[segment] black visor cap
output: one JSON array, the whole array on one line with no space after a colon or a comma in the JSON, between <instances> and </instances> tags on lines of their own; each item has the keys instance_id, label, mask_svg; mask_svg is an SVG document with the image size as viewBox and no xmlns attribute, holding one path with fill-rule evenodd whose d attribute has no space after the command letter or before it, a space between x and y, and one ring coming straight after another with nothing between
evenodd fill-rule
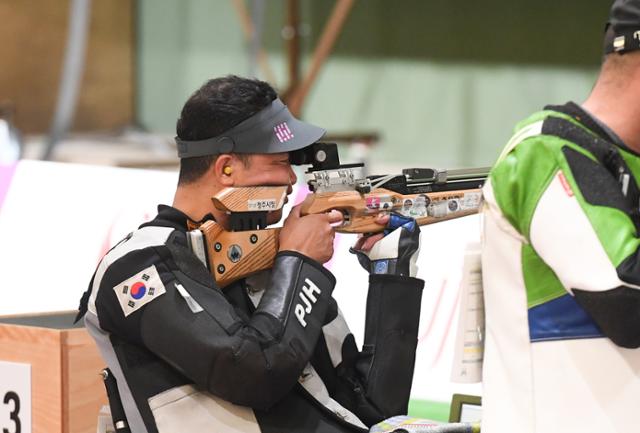
<instances>
[{"instance_id":1,"label":"black visor cap","mask_svg":"<svg viewBox=\"0 0 640 433\"><path fill-rule=\"evenodd\" d=\"M270 105L232 128L215 137L194 141L185 141L176 136L179 158L187 158L228 153L258 153L267 154L289 152L304 148L316 142L325 134L325 130L314 125L299 120L292 115L282 101L275 99Z\"/></svg>"}]
</instances>

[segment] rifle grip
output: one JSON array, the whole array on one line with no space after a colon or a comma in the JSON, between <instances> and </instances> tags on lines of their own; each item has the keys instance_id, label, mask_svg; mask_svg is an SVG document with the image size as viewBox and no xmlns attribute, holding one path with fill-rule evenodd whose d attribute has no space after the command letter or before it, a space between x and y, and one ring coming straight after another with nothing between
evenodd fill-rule
<instances>
[{"instance_id":1,"label":"rifle grip","mask_svg":"<svg viewBox=\"0 0 640 433\"><path fill-rule=\"evenodd\" d=\"M207 221L200 228L204 235L206 244L209 268L219 287L223 288L233 282L253 274L273 267L278 249L280 228L232 232L225 231L221 226L211 221Z\"/></svg>"},{"instance_id":2,"label":"rifle grip","mask_svg":"<svg viewBox=\"0 0 640 433\"><path fill-rule=\"evenodd\" d=\"M340 233L374 233L383 231L385 227L375 223L377 216L382 210L369 210L366 206L366 202L362 195L356 191L337 191L339 192L319 193L309 194L301 204L301 215L326 213L333 209L338 210L343 213L345 219L343 225L336 227L336 231Z\"/></svg>"}]
</instances>

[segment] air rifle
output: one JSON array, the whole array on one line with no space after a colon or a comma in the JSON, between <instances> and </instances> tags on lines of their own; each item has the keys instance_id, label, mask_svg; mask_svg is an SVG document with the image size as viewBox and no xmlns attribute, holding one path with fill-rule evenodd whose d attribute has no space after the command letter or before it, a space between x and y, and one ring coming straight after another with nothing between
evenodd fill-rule
<instances>
[{"instance_id":1,"label":"air rifle","mask_svg":"<svg viewBox=\"0 0 640 433\"><path fill-rule=\"evenodd\" d=\"M383 231L384 227L375 223L376 217L380 212L393 212L414 218L418 224L425 225L461 217L479 212L482 198L480 190L488 174L489 168L462 170L440 170L420 168L405 169L398 175L364 176L364 164L340 164L336 143L316 143L308 147L291 153L291 163L298 165L311 164L307 173L309 189L313 192L304 199L301 208L301 215L323 213L334 209L342 212L345 221L335 231L342 233L373 233ZM211 199L215 207L229 215L231 231L227 231L213 221L208 221L189 233L192 249L208 267L221 287L252 274L272 267L278 250L278 237L280 228L266 229L268 212L280 210L284 204L288 186L227 187ZM206 248L196 247L205 244Z\"/></svg>"}]
</instances>

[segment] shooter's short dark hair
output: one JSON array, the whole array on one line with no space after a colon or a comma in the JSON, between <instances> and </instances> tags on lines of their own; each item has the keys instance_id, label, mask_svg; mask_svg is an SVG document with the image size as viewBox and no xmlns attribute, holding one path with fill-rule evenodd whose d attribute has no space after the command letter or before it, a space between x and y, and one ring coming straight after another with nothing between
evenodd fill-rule
<instances>
[{"instance_id":1,"label":"shooter's short dark hair","mask_svg":"<svg viewBox=\"0 0 640 433\"><path fill-rule=\"evenodd\" d=\"M202 140L219 135L266 107L278 96L275 90L266 82L255 79L244 78L233 75L209 80L192 95L185 104L178 119L176 129L177 136L182 140L193 141ZM180 159L179 185L193 182L200 178L217 158L216 154L206 156ZM237 154L246 165L248 161L248 154Z\"/></svg>"}]
</instances>

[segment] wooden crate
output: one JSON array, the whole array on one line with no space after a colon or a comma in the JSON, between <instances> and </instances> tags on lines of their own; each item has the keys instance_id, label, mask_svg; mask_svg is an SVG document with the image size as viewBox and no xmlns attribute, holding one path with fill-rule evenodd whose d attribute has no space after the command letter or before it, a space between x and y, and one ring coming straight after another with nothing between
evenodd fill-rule
<instances>
[{"instance_id":1,"label":"wooden crate","mask_svg":"<svg viewBox=\"0 0 640 433\"><path fill-rule=\"evenodd\" d=\"M99 409L108 402L100 374L104 364L93 340L83 326L71 324L75 313L65 312L26 316L0 317L0 360L31 365L32 433L95 433Z\"/></svg>"}]
</instances>

